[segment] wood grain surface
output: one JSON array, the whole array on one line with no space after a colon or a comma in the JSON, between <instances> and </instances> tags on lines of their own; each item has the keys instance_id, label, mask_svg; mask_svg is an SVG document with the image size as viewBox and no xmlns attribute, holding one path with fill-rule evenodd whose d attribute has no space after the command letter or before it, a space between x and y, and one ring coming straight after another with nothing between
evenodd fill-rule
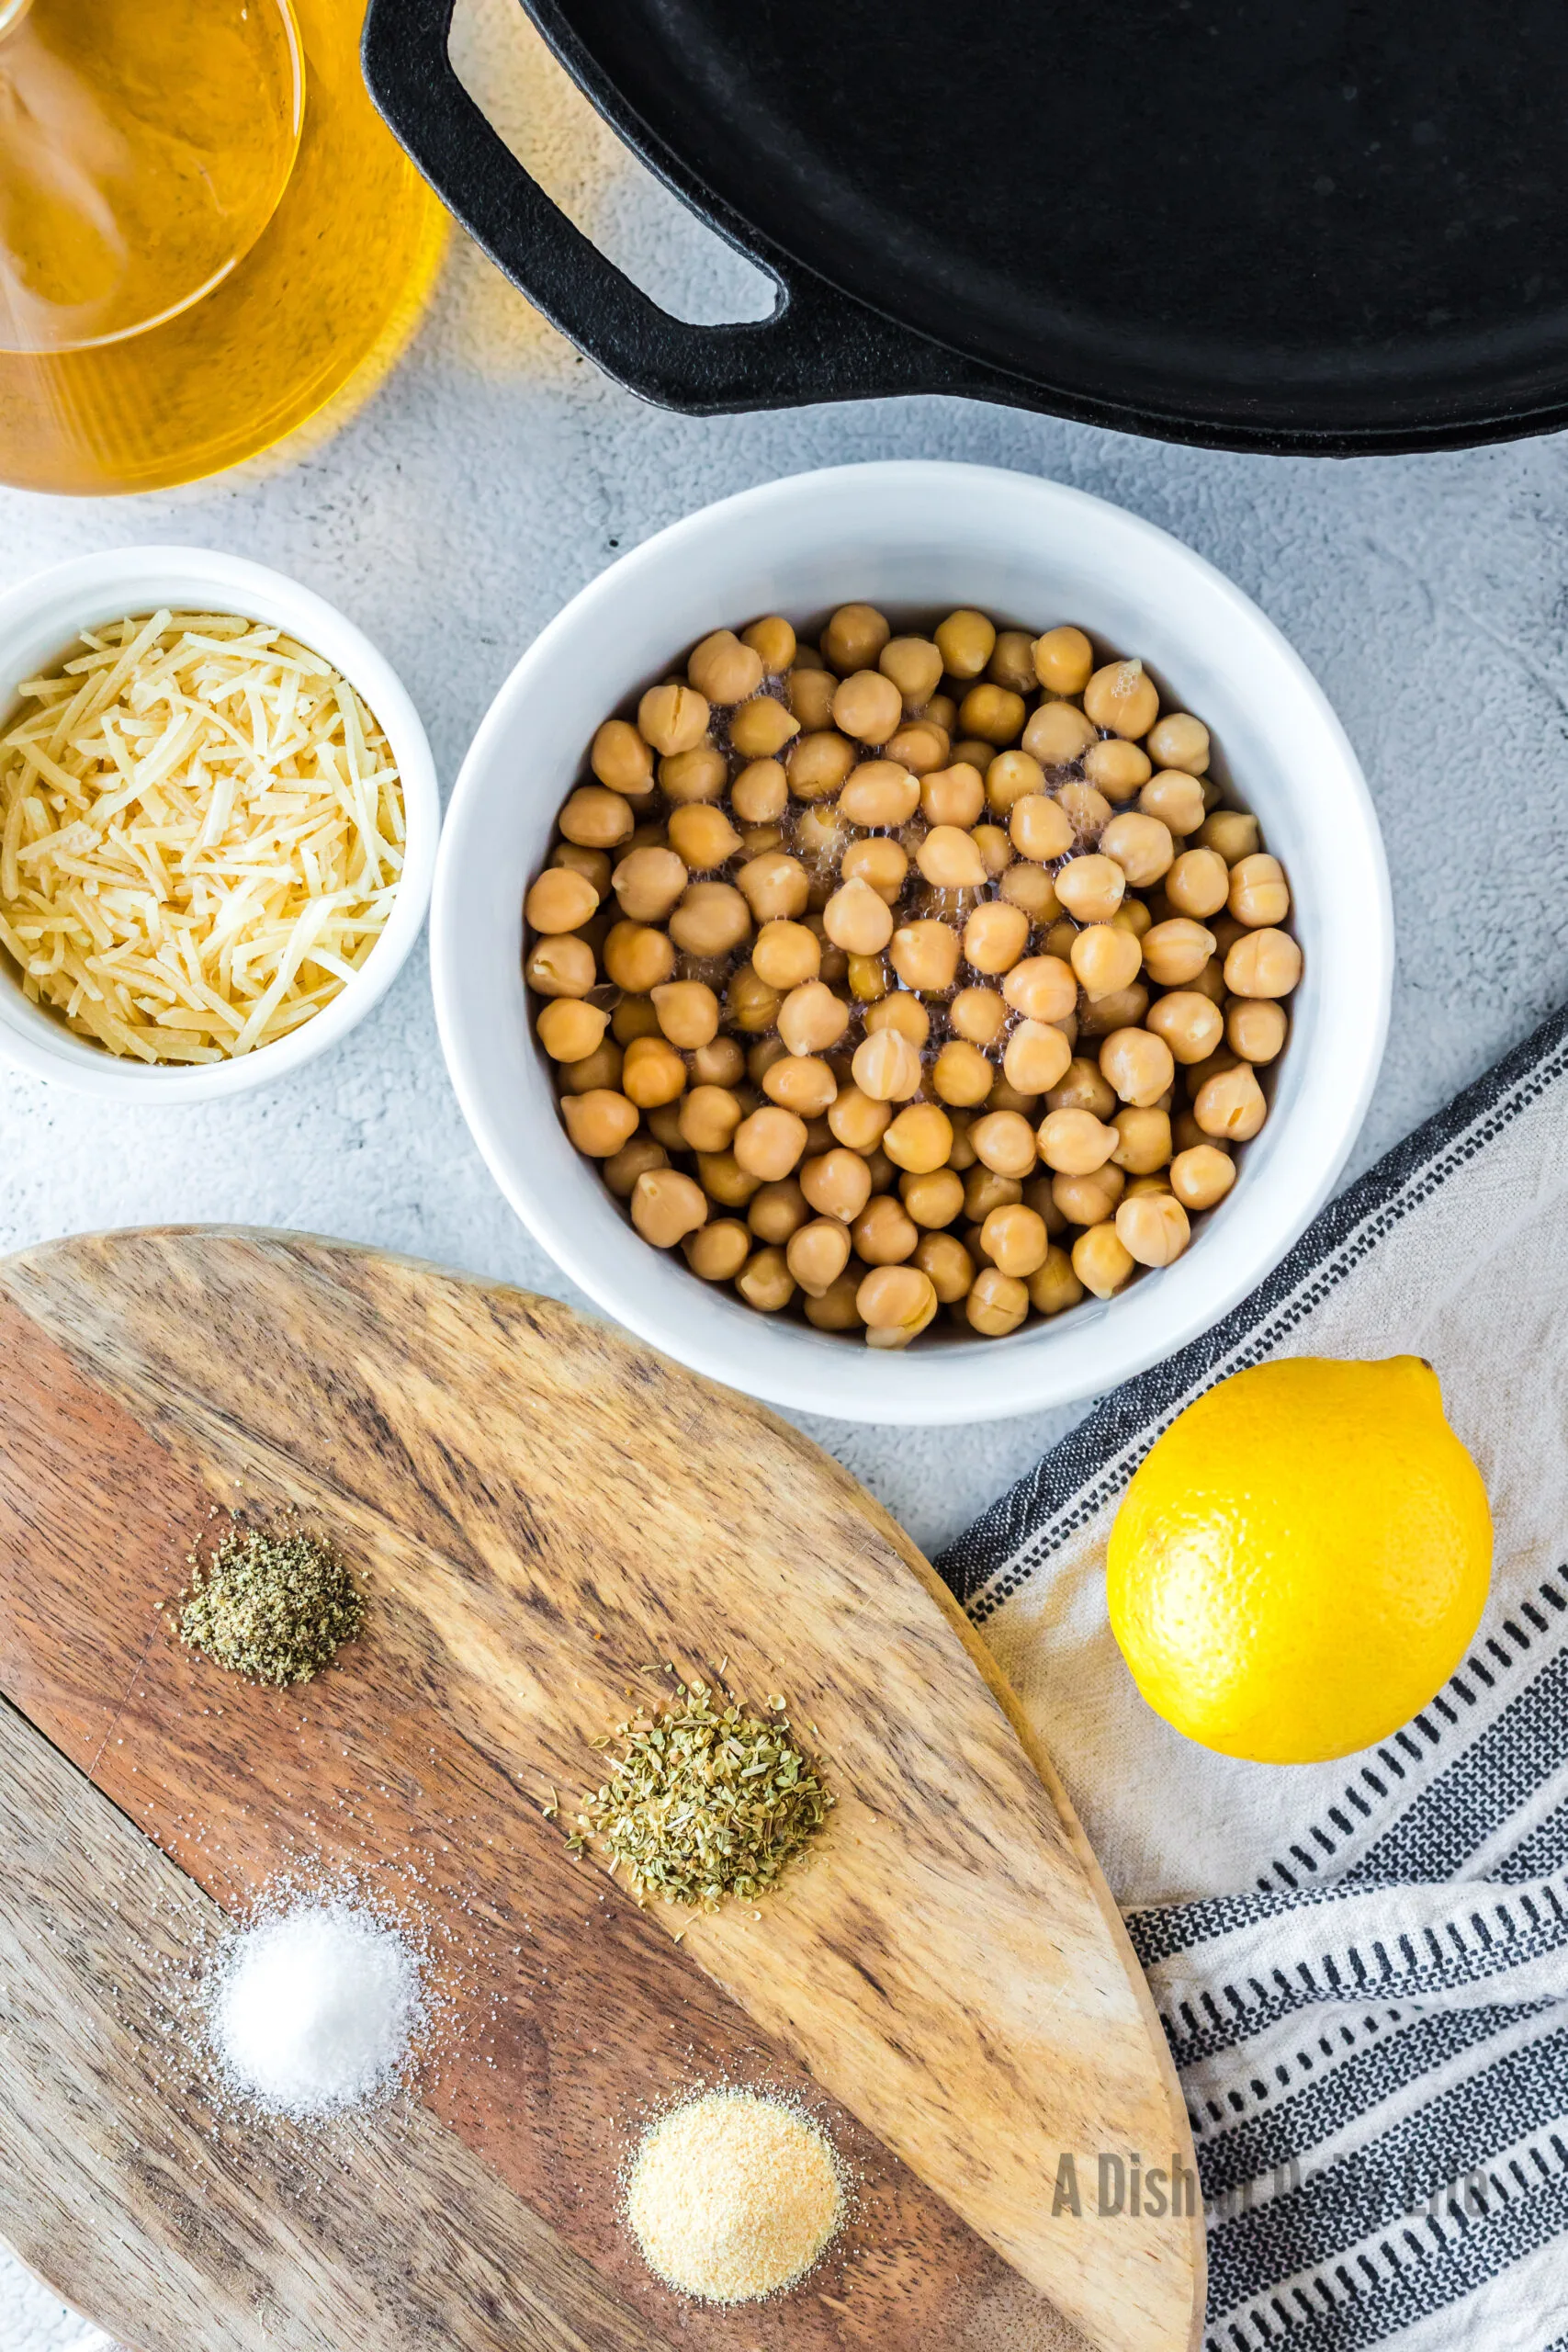
<instances>
[{"instance_id":1,"label":"wood grain surface","mask_svg":"<svg viewBox=\"0 0 1568 2352\"><path fill-rule=\"evenodd\" d=\"M1077 1826L979 1643L908 1540L836 1464L763 1411L551 1303L328 1242L212 1230L130 1234L61 1243L0 1265L0 1685L101 1835L118 1809L172 1859L146 1864L231 1913L278 1870L344 1866L428 1922L447 2014L413 2117L355 2126L374 2157L359 2229L334 2228L330 2199L301 2261L337 2261L313 2291L264 2296L239 2254L284 2224L254 2189L274 2128L242 2134L204 2261L163 2259L180 2157L130 2164L123 2120L138 2096L130 2048L105 2099L107 2142L91 2182L69 2164L85 2102L40 2074L51 2033L107 2031L85 1929L29 2050L0 2045L0 2143L30 2184L10 2233L33 2265L145 2352L401 2344L384 2324L390 2271L364 2250L382 2225L420 2267L398 2324L413 2330L441 2301L432 2246L400 2225L408 2212L471 2242L439 2324L459 2346L936 2346L1045 2352L1074 2340L1149 2352L1195 2342L1203 2307L1201 2223L1094 2211L1094 2162L1101 2151L1191 2165L1188 2129L1150 2001ZM640 1911L540 1810L597 1777L591 1741L665 1687L652 1662L709 1673L720 1658L741 1695L786 1694L840 1799L818 1856L758 1912ZM839 2248L799 2291L773 2304L721 2312L680 2302L649 2275L616 2219L616 2176L651 2109L681 2091L716 2080L773 2084L807 2098L857 2176L856 2215ZM370 1585L370 1625L328 1674L291 1693L249 1687L178 1647L158 1611L224 1509L265 1518L289 1504L332 1532ZM168 2132L203 2130L204 2075L196 2048L181 2082L160 2078ZM105 2263L84 2250L106 2210L137 2259ZM1051 2211L1065 2154L1079 2170L1083 2212ZM493 2264L515 2273L510 2307L480 2280ZM197 2290L211 2298L202 2334L188 2324ZM315 2220L308 2188L288 2228ZM146 1987L125 1997L144 2030Z\"/></svg>"}]
</instances>

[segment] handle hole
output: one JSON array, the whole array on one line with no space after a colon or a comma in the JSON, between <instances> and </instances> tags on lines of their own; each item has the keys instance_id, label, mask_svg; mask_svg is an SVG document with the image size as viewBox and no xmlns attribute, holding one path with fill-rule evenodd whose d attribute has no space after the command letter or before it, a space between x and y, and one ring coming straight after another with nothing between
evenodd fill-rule
<instances>
[{"instance_id":1,"label":"handle hole","mask_svg":"<svg viewBox=\"0 0 1568 2352\"><path fill-rule=\"evenodd\" d=\"M675 320L703 325L747 322L771 317L778 299L774 280L696 216L622 143L560 66L516 0L457 0L449 53L460 82L521 164L601 253Z\"/></svg>"}]
</instances>

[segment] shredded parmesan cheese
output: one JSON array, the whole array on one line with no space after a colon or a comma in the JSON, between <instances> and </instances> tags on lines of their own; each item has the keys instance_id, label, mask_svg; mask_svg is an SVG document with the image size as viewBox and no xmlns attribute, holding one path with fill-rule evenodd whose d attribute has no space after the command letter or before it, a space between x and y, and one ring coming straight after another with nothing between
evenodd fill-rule
<instances>
[{"instance_id":1,"label":"shredded parmesan cheese","mask_svg":"<svg viewBox=\"0 0 1568 2352\"><path fill-rule=\"evenodd\" d=\"M333 1000L366 959L385 924L402 869L404 818L401 786L386 738L348 684L322 658L278 630L236 616L164 611L83 633L80 652L17 690L31 708L0 740L0 943L18 968L25 993L114 1053L149 1062L206 1063L246 1054L290 1034Z\"/></svg>"}]
</instances>

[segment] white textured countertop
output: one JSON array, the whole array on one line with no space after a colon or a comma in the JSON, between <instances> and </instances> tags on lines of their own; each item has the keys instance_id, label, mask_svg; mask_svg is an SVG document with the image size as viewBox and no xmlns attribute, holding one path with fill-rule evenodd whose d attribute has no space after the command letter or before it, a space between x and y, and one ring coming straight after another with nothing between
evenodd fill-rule
<instances>
[{"instance_id":1,"label":"white textured countertop","mask_svg":"<svg viewBox=\"0 0 1568 2352\"><path fill-rule=\"evenodd\" d=\"M459 236L428 319L400 369L335 439L290 464L275 461L195 490L117 502L63 502L0 492L0 586L80 551L149 539L230 548L289 571L344 607L396 664L426 720L446 788L493 690L558 605L621 550L701 503L769 478L818 465L893 455L947 456L1049 474L1134 509L1185 539L1230 574L1289 635L1329 693L1366 766L1387 840L1399 930L1399 971L1384 1077L1353 1166L1361 1167L1516 1041L1568 992L1568 797L1565 792L1568 447L1561 437L1446 457L1331 464L1195 453L963 401L904 401L691 422L644 407L577 358ZM0 1073L0 1250L79 1230L165 1221L231 1220L352 1238L569 1295L569 1287L511 1215L468 1140L445 1076L419 951L388 1000L342 1048L290 1081L220 1106L130 1114ZM460 6L458 48L473 87L552 192L606 249L683 315L714 319L760 311L759 280L634 166L563 79L511 0ZM809 1424L930 1549L948 1539L1073 1418L1058 1414L949 1432ZM0 2344L8 2352L66 2352L83 2335L14 2283L0 2256Z\"/></svg>"}]
</instances>

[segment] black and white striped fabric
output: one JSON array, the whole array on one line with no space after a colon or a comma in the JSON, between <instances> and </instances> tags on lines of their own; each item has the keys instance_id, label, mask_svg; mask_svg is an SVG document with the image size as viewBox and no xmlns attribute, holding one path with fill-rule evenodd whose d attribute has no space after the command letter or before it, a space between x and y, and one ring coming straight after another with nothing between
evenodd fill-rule
<instances>
[{"instance_id":1,"label":"black and white striped fabric","mask_svg":"<svg viewBox=\"0 0 1568 2352\"><path fill-rule=\"evenodd\" d=\"M999 1657L1066 1781L1124 1910L1188 2095L1208 2211L1211 2278L1206 2351L1568 2352L1568 1013L1562 1013L1328 1208L1274 1275L1215 1330L1113 1396L955 1544L940 1566ZM1330 1765L1285 1769L1235 1763L1184 1742L1140 1701L1105 1626L1103 1551L1119 1495L1151 1442L1187 1402L1222 1377L1272 1355L1381 1356L1405 1351L1432 1360L1450 1417L1485 1476L1498 1530L1492 1597L1470 1655L1432 1704L1379 1747Z\"/></svg>"}]
</instances>

